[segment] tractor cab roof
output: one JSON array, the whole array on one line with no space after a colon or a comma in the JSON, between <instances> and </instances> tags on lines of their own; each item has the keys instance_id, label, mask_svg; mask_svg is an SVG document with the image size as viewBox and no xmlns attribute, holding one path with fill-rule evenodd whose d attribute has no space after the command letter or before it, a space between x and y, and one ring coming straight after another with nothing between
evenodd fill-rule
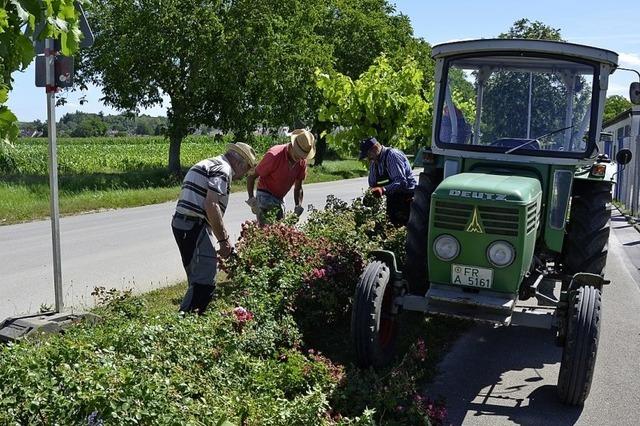
<instances>
[{"instance_id":1,"label":"tractor cab roof","mask_svg":"<svg viewBox=\"0 0 640 426\"><path fill-rule=\"evenodd\" d=\"M577 60L606 64L614 68L618 65L618 55L612 51L588 46L556 41L521 39L481 39L446 43L437 45L432 48L432 55L434 59L439 59L453 56L474 55L480 56L487 54L497 55L504 54L510 56L520 54L522 59L510 58L509 65L516 65L518 61L522 62L523 67L528 69L538 67L542 70L554 67L554 61L561 61L560 57ZM529 53L539 54L547 58L534 60L525 56ZM489 57L487 65L501 67L501 63L490 63L495 61L495 57ZM559 67L566 68L567 62L555 64ZM473 63L478 64L477 56Z\"/></svg>"}]
</instances>

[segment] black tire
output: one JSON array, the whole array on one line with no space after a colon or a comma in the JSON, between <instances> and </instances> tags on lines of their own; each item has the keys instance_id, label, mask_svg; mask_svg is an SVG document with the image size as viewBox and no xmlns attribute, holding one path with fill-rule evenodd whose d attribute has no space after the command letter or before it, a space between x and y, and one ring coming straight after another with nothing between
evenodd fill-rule
<instances>
[{"instance_id":1,"label":"black tire","mask_svg":"<svg viewBox=\"0 0 640 426\"><path fill-rule=\"evenodd\" d=\"M398 316L392 312L395 290L393 285L390 281L391 271L385 263L378 261L374 261L367 266L361 275L355 293L351 322L351 331L357 363L361 367L366 368L371 366L378 368L386 365L394 358L398 329Z\"/></svg>"},{"instance_id":2,"label":"black tire","mask_svg":"<svg viewBox=\"0 0 640 426\"><path fill-rule=\"evenodd\" d=\"M407 237L405 247L406 255L406 259L403 271L403 277L407 280L409 292L413 294L417 294L424 295L428 288L428 270L427 259L428 229L430 210L431 196L436 186L428 175L420 173L419 184L415 189L414 198L411 204L411 208L409 220L407 226Z\"/></svg>"},{"instance_id":3,"label":"black tire","mask_svg":"<svg viewBox=\"0 0 640 426\"><path fill-rule=\"evenodd\" d=\"M584 286L572 291L567 321L567 332L558 381L558 392L562 402L571 405L582 405L585 401L589 394L596 360L601 322L601 291L593 286Z\"/></svg>"},{"instance_id":4,"label":"black tire","mask_svg":"<svg viewBox=\"0 0 640 426\"><path fill-rule=\"evenodd\" d=\"M610 231L611 205L611 184L606 182L596 182L574 181L574 187L570 217L564 244L563 251L565 272L570 275L580 272L585 272L603 275L608 252L608 242Z\"/></svg>"}]
</instances>

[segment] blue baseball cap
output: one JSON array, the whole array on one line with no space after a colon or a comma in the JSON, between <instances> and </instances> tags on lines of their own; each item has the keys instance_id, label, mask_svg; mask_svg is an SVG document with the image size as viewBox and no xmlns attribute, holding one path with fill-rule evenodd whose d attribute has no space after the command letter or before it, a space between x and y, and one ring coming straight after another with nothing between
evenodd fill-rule
<instances>
[{"instance_id":1,"label":"blue baseball cap","mask_svg":"<svg viewBox=\"0 0 640 426\"><path fill-rule=\"evenodd\" d=\"M367 157L368 152L374 145L378 143L375 137L368 137L370 138L363 139L360 143L360 154L359 159L361 160Z\"/></svg>"}]
</instances>

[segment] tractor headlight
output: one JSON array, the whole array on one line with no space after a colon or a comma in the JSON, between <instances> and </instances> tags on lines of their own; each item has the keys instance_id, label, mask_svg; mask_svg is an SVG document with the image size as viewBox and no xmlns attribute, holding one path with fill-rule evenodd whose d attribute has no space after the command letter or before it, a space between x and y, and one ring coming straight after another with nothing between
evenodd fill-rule
<instances>
[{"instance_id":1,"label":"tractor headlight","mask_svg":"<svg viewBox=\"0 0 640 426\"><path fill-rule=\"evenodd\" d=\"M460 251L460 244L454 237L450 235L444 234L436 238L434 242L434 251L437 257L441 260L446 261L450 261L456 258Z\"/></svg>"},{"instance_id":2,"label":"tractor headlight","mask_svg":"<svg viewBox=\"0 0 640 426\"><path fill-rule=\"evenodd\" d=\"M488 246L487 253L487 258L494 266L499 267L504 267L508 266L512 263L515 258L515 250L511 244L505 241L495 241Z\"/></svg>"}]
</instances>

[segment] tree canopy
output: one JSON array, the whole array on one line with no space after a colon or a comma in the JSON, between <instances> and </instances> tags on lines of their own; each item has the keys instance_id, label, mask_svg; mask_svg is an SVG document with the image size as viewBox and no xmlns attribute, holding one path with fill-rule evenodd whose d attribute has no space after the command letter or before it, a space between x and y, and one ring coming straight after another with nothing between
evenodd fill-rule
<instances>
[{"instance_id":1,"label":"tree canopy","mask_svg":"<svg viewBox=\"0 0 640 426\"><path fill-rule=\"evenodd\" d=\"M604 116L603 121L606 122L614 118L619 114L631 108L632 104L628 99L623 96L618 95L615 95L607 97L604 110Z\"/></svg>"},{"instance_id":2,"label":"tree canopy","mask_svg":"<svg viewBox=\"0 0 640 426\"><path fill-rule=\"evenodd\" d=\"M3 0L0 5L0 143L13 140L18 136L19 131L16 117L6 106L13 81L12 74L16 71L25 70L31 63L36 55L33 46L33 35L37 26L42 26L42 31L35 35L41 40L48 38L60 38L63 54L70 55L78 49L81 36L78 15L74 5L74 0Z\"/></svg>"},{"instance_id":3,"label":"tree canopy","mask_svg":"<svg viewBox=\"0 0 640 426\"><path fill-rule=\"evenodd\" d=\"M322 90L325 101L319 112L319 119L341 126L337 131L329 133L327 137L330 144L343 153L354 153L357 146L356 142L366 137L374 136L382 143L406 149L413 141L425 143L431 130L433 87L432 83L425 84L425 76L415 60L409 59L402 65L394 67L387 57L383 55L364 73L355 81L348 76L335 71L323 72L319 70L316 73L318 87Z\"/></svg>"},{"instance_id":4,"label":"tree canopy","mask_svg":"<svg viewBox=\"0 0 640 426\"><path fill-rule=\"evenodd\" d=\"M84 80L103 86L104 102L119 109L132 110L161 103L163 94L169 98L171 105L168 111L170 144L169 165L172 172L180 172L180 142L190 128L205 125L232 132L240 139L249 138L256 128L277 128L281 126L314 126L321 96L314 82L314 69L333 69L355 77L368 68L382 52L398 52L402 46L412 49L419 61L424 62L424 44L414 41L408 17L396 14L393 6L386 0L239 0L231 2L212 0L197 2L186 0L150 0L139 2L120 0L94 0L89 16L96 36L95 46L85 53L83 60Z\"/></svg>"}]
</instances>

